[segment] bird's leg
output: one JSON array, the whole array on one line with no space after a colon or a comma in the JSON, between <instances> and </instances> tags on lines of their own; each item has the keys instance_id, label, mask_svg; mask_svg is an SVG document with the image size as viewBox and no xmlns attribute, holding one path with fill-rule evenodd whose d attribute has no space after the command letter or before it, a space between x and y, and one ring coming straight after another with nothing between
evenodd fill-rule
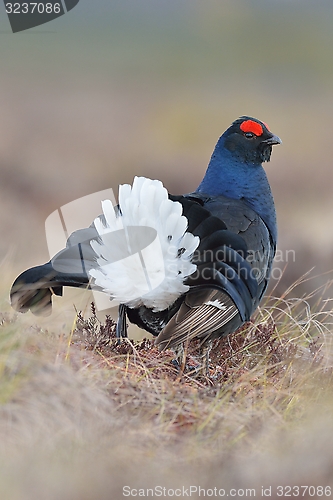
<instances>
[{"instance_id":1,"label":"bird's leg","mask_svg":"<svg viewBox=\"0 0 333 500\"><path fill-rule=\"evenodd\" d=\"M118 340L118 345L120 345L121 341L122 338L126 338L128 337L127 333L126 314L126 308L124 304L120 304L118 312L118 318L116 328L116 336Z\"/></svg>"},{"instance_id":2,"label":"bird's leg","mask_svg":"<svg viewBox=\"0 0 333 500\"><path fill-rule=\"evenodd\" d=\"M197 369L196 376L201 375L207 377L209 376L209 358L212 347L213 341L210 339L206 340L204 340L200 347L200 352L199 356L200 364Z\"/></svg>"},{"instance_id":3,"label":"bird's leg","mask_svg":"<svg viewBox=\"0 0 333 500\"><path fill-rule=\"evenodd\" d=\"M172 360L173 365L177 368L178 371L183 371L186 363L186 355L183 342L173 347L172 348L175 354L175 359Z\"/></svg>"}]
</instances>

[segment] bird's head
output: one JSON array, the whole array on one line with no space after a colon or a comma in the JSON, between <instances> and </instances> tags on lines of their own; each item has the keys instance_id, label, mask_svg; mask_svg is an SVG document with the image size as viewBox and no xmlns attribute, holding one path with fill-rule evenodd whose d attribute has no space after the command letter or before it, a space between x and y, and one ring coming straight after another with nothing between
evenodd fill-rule
<instances>
[{"instance_id":1,"label":"bird's head","mask_svg":"<svg viewBox=\"0 0 333 500\"><path fill-rule=\"evenodd\" d=\"M256 164L260 164L266 161L270 161L271 154L273 145L282 143L281 139L270 131L266 123L251 117L243 116L233 122L231 126L225 131L221 138L224 140L224 147L230 151L234 155L243 161Z\"/></svg>"}]
</instances>

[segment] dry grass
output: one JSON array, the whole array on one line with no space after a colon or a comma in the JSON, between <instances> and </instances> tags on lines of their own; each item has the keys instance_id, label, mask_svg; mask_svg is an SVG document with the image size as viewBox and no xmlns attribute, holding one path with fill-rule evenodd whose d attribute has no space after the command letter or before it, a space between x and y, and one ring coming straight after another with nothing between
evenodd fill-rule
<instances>
[{"instance_id":1,"label":"dry grass","mask_svg":"<svg viewBox=\"0 0 333 500\"><path fill-rule=\"evenodd\" d=\"M114 337L114 324L109 317L102 324L92 310L90 319L79 318L75 329L52 333L26 324L11 312L2 313L0 331L0 443L0 496L5 499L61 499L122 498L122 487L141 488L160 486L171 488L198 486L205 488L255 488L259 497L263 486L290 485L330 485L333 462L332 386L331 312L324 301L311 311L305 299L270 299L261 309L251 323L229 338L216 342L212 353L210 378L195 379L185 373L180 374L172 367L172 352L159 353L149 340L127 342L119 347ZM195 363L198 347L190 345L188 356Z\"/></svg>"}]
</instances>

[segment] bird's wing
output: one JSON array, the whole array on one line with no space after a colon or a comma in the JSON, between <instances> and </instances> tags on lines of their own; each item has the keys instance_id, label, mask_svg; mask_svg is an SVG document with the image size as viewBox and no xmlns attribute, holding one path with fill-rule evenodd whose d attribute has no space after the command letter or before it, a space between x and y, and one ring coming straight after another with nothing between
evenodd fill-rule
<instances>
[{"instance_id":1,"label":"bird's wing","mask_svg":"<svg viewBox=\"0 0 333 500\"><path fill-rule=\"evenodd\" d=\"M232 200L223 196L220 196L213 199L205 200L204 207L217 217L222 219L228 230L241 237L248 250L246 260L254 271L258 284L262 284L262 288L266 288L276 249L276 245L273 236L269 231L266 225L259 215L250 208L242 199L238 200Z\"/></svg>"},{"instance_id":2,"label":"bird's wing","mask_svg":"<svg viewBox=\"0 0 333 500\"><path fill-rule=\"evenodd\" d=\"M189 341L194 338L204 338L221 328L238 315L238 309L228 295L219 290L211 289L195 290L187 294L180 308L163 329L156 339L155 344L162 350L175 346L185 341Z\"/></svg>"},{"instance_id":3,"label":"bird's wing","mask_svg":"<svg viewBox=\"0 0 333 500\"><path fill-rule=\"evenodd\" d=\"M187 216L191 210L197 210L201 220L197 217L194 225L192 216L193 234L200 236L200 243L196 257L197 273L187 279L186 283L190 285L190 291L186 295L178 311L169 321L158 336L155 343L162 349L173 346L195 337L204 338L214 333L227 334L232 326L236 328L249 318L263 294L268 282L270 269L274 255L275 247L266 225L258 215L241 200L233 200L222 197L211 199L197 194L183 202L184 211ZM190 202L200 204L200 209L192 206Z\"/></svg>"}]
</instances>

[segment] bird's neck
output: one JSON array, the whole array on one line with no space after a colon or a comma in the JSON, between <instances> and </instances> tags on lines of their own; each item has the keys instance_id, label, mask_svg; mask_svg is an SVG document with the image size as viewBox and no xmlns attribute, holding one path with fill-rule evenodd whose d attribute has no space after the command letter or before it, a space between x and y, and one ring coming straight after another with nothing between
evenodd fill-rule
<instances>
[{"instance_id":1,"label":"bird's neck","mask_svg":"<svg viewBox=\"0 0 333 500\"><path fill-rule=\"evenodd\" d=\"M197 189L198 192L212 196L217 196L222 195L234 199L243 199L263 220L266 224L274 240L276 240L277 233L275 207L273 198L266 174L262 166L263 165L247 162L239 158L224 148L220 148L217 144L212 156L205 175L201 183Z\"/></svg>"}]
</instances>

